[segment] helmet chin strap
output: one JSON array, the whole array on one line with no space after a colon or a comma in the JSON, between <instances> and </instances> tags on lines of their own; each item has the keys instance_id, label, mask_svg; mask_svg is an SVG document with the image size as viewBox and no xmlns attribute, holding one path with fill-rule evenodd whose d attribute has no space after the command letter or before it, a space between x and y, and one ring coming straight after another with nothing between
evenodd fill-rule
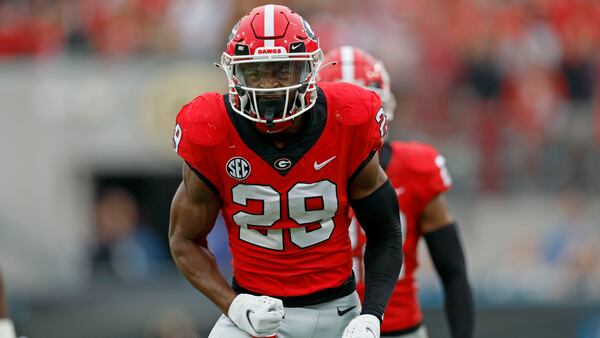
<instances>
[{"instance_id":1,"label":"helmet chin strap","mask_svg":"<svg viewBox=\"0 0 600 338\"><path fill-rule=\"evenodd\" d=\"M274 125L273 121L275 116L276 111L276 107L274 105L270 105L270 106L265 107L265 111L264 115L267 122L267 127L272 128Z\"/></svg>"},{"instance_id":2,"label":"helmet chin strap","mask_svg":"<svg viewBox=\"0 0 600 338\"><path fill-rule=\"evenodd\" d=\"M273 121L277 113L288 109L285 106L285 100L279 99L265 99L258 103L260 104L262 103L264 107L264 118L266 119L266 123L256 123L257 128L262 131L266 133L271 134L281 132L287 129L293 125L293 119L291 120L275 123Z\"/></svg>"},{"instance_id":3,"label":"helmet chin strap","mask_svg":"<svg viewBox=\"0 0 600 338\"><path fill-rule=\"evenodd\" d=\"M257 98L256 101L257 107L254 109L260 110L263 117L266 121L268 127L272 128L275 123L273 122L275 119L279 119L285 117L288 112L293 109L294 102L285 98L287 97L279 97Z\"/></svg>"},{"instance_id":4,"label":"helmet chin strap","mask_svg":"<svg viewBox=\"0 0 600 338\"><path fill-rule=\"evenodd\" d=\"M288 129L293 126L294 120L294 119L286 121L277 123L276 123L271 126L265 123L255 122L255 125L258 130L268 134L273 134L282 132Z\"/></svg>"}]
</instances>

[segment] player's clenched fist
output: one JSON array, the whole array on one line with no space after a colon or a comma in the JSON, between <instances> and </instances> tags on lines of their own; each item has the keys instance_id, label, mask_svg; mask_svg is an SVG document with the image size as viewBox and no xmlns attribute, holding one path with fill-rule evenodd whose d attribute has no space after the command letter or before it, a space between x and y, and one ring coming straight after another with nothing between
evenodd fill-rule
<instances>
[{"instance_id":1,"label":"player's clenched fist","mask_svg":"<svg viewBox=\"0 0 600 338\"><path fill-rule=\"evenodd\" d=\"M342 338L380 338L380 322L378 318L372 315L367 314L361 315L355 318L349 323L344 331Z\"/></svg>"},{"instance_id":2,"label":"player's clenched fist","mask_svg":"<svg viewBox=\"0 0 600 338\"><path fill-rule=\"evenodd\" d=\"M284 316L284 309L282 301L279 299L266 296L255 296L248 294L239 294L233 301L230 306L228 312L228 316L239 328L255 337L266 337L275 335L280 326Z\"/></svg>"}]
</instances>

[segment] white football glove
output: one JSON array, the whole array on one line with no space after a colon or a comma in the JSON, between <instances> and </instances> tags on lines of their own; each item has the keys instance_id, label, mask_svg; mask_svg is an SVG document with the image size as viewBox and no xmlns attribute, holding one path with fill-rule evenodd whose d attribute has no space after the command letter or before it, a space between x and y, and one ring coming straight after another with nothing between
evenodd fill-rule
<instances>
[{"instance_id":1,"label":"white football glove","mask_svg":"<svg viewBox=\"0 0 600 338\"><path fill-rule=\"evenodd\" d=\"M0 338L16 338L16 335L13 323L10 319L4 318L0 318Z\"/></svg>"},{"instance_id":2,"label":"white football glove","mask_svg":"<svg viewBox=\"0 0 600 338\"><path fill-rule=\"evenodd\" d=\"M228 316L239 328L255 337L266 337L275 335L280 326L284 316L284 309L282 301L279 299L266 296L256 296L248 294L239 294L233 301L230 306L228 312Z\"/></svg>"},{"instance_id":3,"label":"white football glove","mask_svg":"<svg viewBox=\"0 0 600 338\"><path fill-rule=\"evenodd\" d=\"M380 338L380 322L378 318L373 315L367 314L363 315L360 315L352 320L347 326L344 331L342 338Z\"/></svg>"}]
</instances>

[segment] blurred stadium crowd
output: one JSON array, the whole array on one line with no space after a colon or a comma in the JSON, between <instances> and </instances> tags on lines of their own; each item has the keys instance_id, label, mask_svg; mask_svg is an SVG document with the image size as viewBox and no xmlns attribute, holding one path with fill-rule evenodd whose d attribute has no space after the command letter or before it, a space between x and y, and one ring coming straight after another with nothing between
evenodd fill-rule
<instances>
[{"instance_id":1,"label":"blurred stadium crowd","mask_svg":"<svg viewBox=\"0 0 600 338\"><path fill-rule=\"evenodd\" d=\"M379 56L386 64L392 76L393 89L400 100L399 118L394 125L394 134L404 138L418 136L436 143L458 138L466 138L473 148L475 157L467 159L477 167L477 188L491 192L532 186L556 191L572 184L584 189L600 190L599 159L596 148L600 139L600 113L596 105L600 31L600 2L592 0L536 0L502 1L451 0L401 1L310 1L289 1L289 5L304 15L318 33L324 50L344 44L355 44ZM82 55L113 59L145 55L206 57L216 59L223 47L223 38L236 19L260 1L120 0L5 0L0 2L0 56L9 60L22 56L44 59L68 55Z\"/></svg>"},{"instance_id":2,"label":"blurred stadium crowd","mask_svg":"<svg viewBox=\"0 0 600 338\"><path fill-rule=\"evenodd\" d=\"M600 299L600 215L597 206L600 187L600 116L598 78L600 74L600 0L373 0L369 1L295 0L283 3L303 14L318 35L324 51L345 44L358 46L381 58L389 71L398 107L390 128L391 138L423 141L435 145L446 155L454 181L454 190L450 195L451 208L459 217L478 301L496 305L504 302L597 303ZM266 1L239 0L0 0L0 71L25 65L46 65L63 60L88 60L101 64L118 64L124 69L142 59L207 64L218 61L231 27L247 10ZM94 226L88 226L95 239L88 251L92 271L130 282L156 277L156 268L169 259L165 240L166 224L150 224L165 220L146 216L161 207L144 201L145 194L123 185L113 188L108 185L107 194L99 194L89 211ZM434 303L439 289L427 258L423 260L422 287L425 305ZM224 267L228 265L224 232L216 232L214 248ZM171 108L168 124L178 108ZM0 207L0 222L5 218ZM179 174L176 161L174 176Z\"/></svg>"}]
</instances>

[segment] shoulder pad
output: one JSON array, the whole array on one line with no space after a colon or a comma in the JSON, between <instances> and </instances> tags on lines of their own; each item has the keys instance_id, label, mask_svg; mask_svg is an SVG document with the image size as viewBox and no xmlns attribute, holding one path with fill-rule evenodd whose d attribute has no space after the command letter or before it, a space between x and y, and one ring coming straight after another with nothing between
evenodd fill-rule
<instances>
[{"instance_id":1,"label":"shoulder pad","mask_svg":"<svg viewBox=\"0 0 600 338\"><path fill-rule=\"evenodd\" d=\"M436 163L436 159L439 155L438 151L432 146L427 144L416 142L402 142L396 141L392 143L395 156L402 158L408 169L416 173L439 173L440 168Z\"/></svg>"},{"instance_id":2,"label":"shoulder pad","mask_svg":"<svg viewBox=\"0 0 600 338\"><path fill-rule=\"evenodd\" d=\"M375 114L381 109L381 101L378 95L374 92L354 84L342 82L331 82L329 83L320 83L319 86L323 91L327 99L328 109L333 113L337 120L343 124L352 126L366 123L374 118Z\"/></svg>"},{"instance_id":3,"label":"shoulder pad","mask_svg":"<svg viewBox=\"0 0 600 338\"><path fill-rule=\"evenodd\" d=\"M438 153L436 149L430 145L413 142L408 143L396 142L397 146L394 150L398 155L399 159L404 163L407 177L411 177L410 181L416 194L419 195L422 200L427 203L436 196L450 189L452 185L452 179L446 166L444 157Z\"/></svg>"},{"instance_id":4,"label":"shoulder pad","mask_svg":"<svg viewBox=\"0 0 600 338\"><path fill-rule=\"evenodd\" d=\"M226 136L228 128L227 120L228 116L224 105L223 96L218 93L206 93L197 97L182 108L177 117L177 122L182 130L182 134L193 144L201 146L213 146L218 144L224 140Z\"/></svg>"}]
</instances>

